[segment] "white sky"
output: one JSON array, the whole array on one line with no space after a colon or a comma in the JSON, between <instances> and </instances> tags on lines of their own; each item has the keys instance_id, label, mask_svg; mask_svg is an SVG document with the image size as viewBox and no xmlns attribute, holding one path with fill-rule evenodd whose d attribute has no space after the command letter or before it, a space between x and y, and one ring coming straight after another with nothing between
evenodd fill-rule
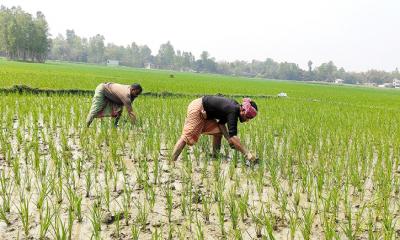
<instances>
[{"instance_id":1,"label":"white sky","mask_svg":"<svg viewBox=\"0 0 400 240\"><path fill-rule=\"evenodd\" d=\"M49 24L51 33L54 37L59 33L65 34L65 29L73 29L77 35L85 37L93 36L98 33L104 35L107 42L112 42L119 45L126 45L134 41L140 45L147 44L156 55L161 44L170 41L176 50L190 51L198 57L204 49L218 60L263 60L269 57L277 61L295 62L305 69L310 58L316 66L331 59L338 66L347 70L362 71L372 68L382 70L391 71L400 66L400 1L396 0L245 0L240 1L236 0L115 0L111 1L91 0L1 0L0 5L11 6L21 6L24 10L33 14L37 11L43 11Z\"/></svg>"}]
</instances>

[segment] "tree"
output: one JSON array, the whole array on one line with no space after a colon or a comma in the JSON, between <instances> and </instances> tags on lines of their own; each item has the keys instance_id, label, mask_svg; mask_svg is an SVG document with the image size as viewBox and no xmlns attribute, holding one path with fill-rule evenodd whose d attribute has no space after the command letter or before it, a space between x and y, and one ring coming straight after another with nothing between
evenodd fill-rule
<instances>
[{"instance_id":1,"label":"tree","mask_svg":"<svg viewBox=\"0 0 400 240\"><path fill-rule=\"evenodd\" d=\"M36 19L34 21L34 29L35 29L32 43L33 47L32 48L33 52L32 60L33 62L35 58L38 62L44 62L50 49L50 40L48 37L49 35L48 30L48 26L47 22L43 13L39 11L36 15Z\"/></svg>"},{"instance_id":2,"label":"tree","mask_svg":"<svg viewBox=\"0 0 400 240\"><path fill-rule=\"evenodd\" d=\"M157 58L157 62L161 68L173 69L173 68L175 53L174 49L170 42L168 41L167 43L163 44L162 43L158 52Z\"/></svg>"},{"instance_id":3,"label":"tree","mask_svg":"<svg viewBox=\"0 0 400 240\"><path fill-rule=\"evenodd\" d=\"M105 39L103 35L98 34L95 36L90 38L89 41L89 48L88 61L94 63L100 63L104 62L104 50L105 52L104 41Z\"/></svg>"},{"instance_id":4,"label":"tree","mask_svg":"<svg viewBox=\"0 0 400 240\"><path fill-rule=\"evenodd\" d=\"M25 12L19 7L13 7L9 9L3 6L0 8L0 48L6 55L9 59L16 60L44 62L46 58L50 43L47 23L43 14L39 11L36 15L36 18L33 18L32 15Z\"/></svg>"},{"instance_id":5,"label":"tree","mask_svg":"<svg viewBox=\"0 0 400 240\"><path fill-rule=\"evenodd\" d=\"M324 63L315 69L316 73L316 79L323 81L333 82L335 80L336 76L337 68L332 61L327 62L329 63Z\"/></svg>"},{"instance_id":6,"label":"tree","mask_svg":"<svg viewBox=\"0 0 400 240\"><path fill-rule=\"evenodd\" d=\"M151 50L147 45L142 45L144 46L139 46L139 54L141 58L143 67L144 66L148 66L146 65L153 63L152 54L151 56L152 51Z\"/></svg>"}]
</instances>

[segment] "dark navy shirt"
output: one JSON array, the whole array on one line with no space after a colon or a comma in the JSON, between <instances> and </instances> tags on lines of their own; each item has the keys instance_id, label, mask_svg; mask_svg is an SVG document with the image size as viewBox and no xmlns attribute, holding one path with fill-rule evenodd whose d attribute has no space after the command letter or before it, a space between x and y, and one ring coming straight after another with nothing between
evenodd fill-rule
<instances>
[{"instance_id":1,"label":"dark navy shirt","mask_svg":"<svg viewBox=\"0 0 400 240\"><path fill-rule=\"evenodd\" d=\"M219 96L204 96L202 99L203 107L207 114L207 119L215 119L221 124L226 124L227 122L228 128L229 136L232 137L237 135L237 123L239 119L240 113L240 104L235 100Z\"/></svg>"}]
</instances>

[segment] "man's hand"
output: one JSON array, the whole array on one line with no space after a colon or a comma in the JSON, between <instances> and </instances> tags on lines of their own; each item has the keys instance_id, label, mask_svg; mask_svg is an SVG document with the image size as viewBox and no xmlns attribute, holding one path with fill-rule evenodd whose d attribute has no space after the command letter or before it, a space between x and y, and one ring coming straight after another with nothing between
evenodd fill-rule
<instances>
[{"instance_id":1,"label":"man's hand","mask_svg":"<svg viewBox=\"0 0 400 240\"><path fill-rule=\"evenodd\" d=\"M132 125L135 125L136 121L136 117L134 113L132 112L130 112L129 115Z\"/></svg>"},{"instance_id":2,"label":"man's hand","mask_svg":"<svg viewBox=\"0 0 400 240\"><path fill-rule=\"evenodd\" d=\"M249 151L246 155L246 159L251 162L254 162L256 159L255 155L254 155L250 152Z\"/></svg>"}]
</instances>

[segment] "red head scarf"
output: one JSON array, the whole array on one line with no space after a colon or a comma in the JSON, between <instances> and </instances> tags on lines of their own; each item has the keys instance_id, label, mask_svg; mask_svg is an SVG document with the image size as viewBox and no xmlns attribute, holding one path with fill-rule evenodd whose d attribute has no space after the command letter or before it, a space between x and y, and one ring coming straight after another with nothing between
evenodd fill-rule
<instances>
[{"instance_id":1,"label":"red head scarf","mask_svg":"<svg viewBox=\"0 0 400 240\"><path fill-rule=\"evenodd\" d=\"M242 108L244 109L246 118L250 119L254 118L257 114L257 110L251 105L251 99L249 98L243 98Z\"/></svg>"}]
</instances>

